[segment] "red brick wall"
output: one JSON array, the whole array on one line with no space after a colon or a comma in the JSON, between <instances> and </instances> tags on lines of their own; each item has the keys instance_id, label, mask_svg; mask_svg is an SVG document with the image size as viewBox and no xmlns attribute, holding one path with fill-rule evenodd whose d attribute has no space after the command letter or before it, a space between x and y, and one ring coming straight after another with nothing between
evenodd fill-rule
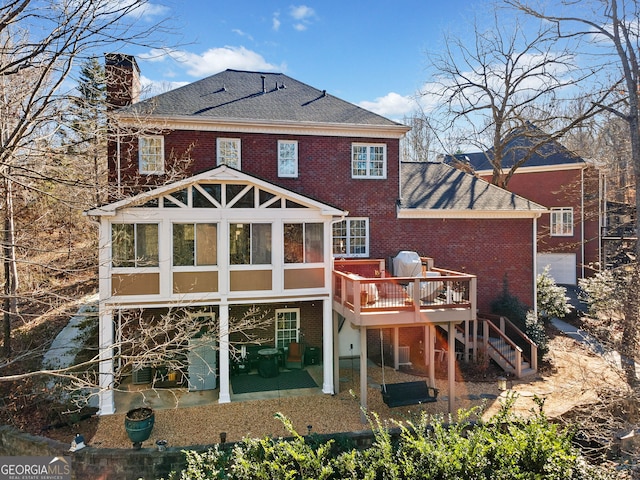
<instances>
[{"instance_id":1,"label":"red brick wall","mask_svg":"<svg viewBox=\"0 0 640 480\"><path fill-rule=\"evenodd\" d=\"M322 348L323 308L322 301L313 301L311 302L298 302L283 304L262 304L258 305L261 312L267 312L267 317L272 320L275 316L275 310L283 308L300 308L300 331L301 339L306 345ZM266 339L264 345L273 345L275 340L275 326L273 321L269 321L267 327L246 332L247 334ZM243 315L250 307L235 305L231 306L230 317L237 319L241 319ZM246 337L238 333L235 333L230 336L230 342L246 342Z\"/></svg>"},{"instance_id":2,"label":"red brick wall","mask_svg":"<svg viewBox=\"0 0 640 480\"><path fill-rule=\"evenodd\" d=\"M295 192L349 211L350 216L383 217L395 216L395 203L398 196L399 143L398 139L370 139L353 137L306 136L177 131L165 134L165 156L167 160L167 170L175 173L170 160L190 158L190 162L179 162L188 169L176 176L182 177L199 173L216 166L216 137L241 138L241 170ZM351 179L351 146L353 142L374 143L385 143L387 147L387 180ZM161 176L138 176L137 140L121 143L121 174L125 184L144 187L169 181L172 174ZM278 178L277 173L277 140L298 140L299 178ZM115 144L110 144L110 182L116 181ZM372 231L372 239L377 232ZM379 254L372 251L373 256Z\"/></svg>"},{"instance_id":3,"label":"red brick wall","mask_svg":"<svg viewBox=\"0 0 640 480\"><path fill-rule=\"evenodd\" d=\"M533 305L533 273L532 219L487 219L465 220L440 219L412 220L398 220L396 228L398 234L393 236L387 235L387 246L394 256L400 249L416 251L421 255L434 258L436 267L454 270L476 275L478 288L478 306L481 311L489 311L491 302L499 296L502 291L505 278L510 292L528 305Z\"/></svg>"},{"instance_id":4,"label":"red brick wall","mask_svg":"<svg viewBox=\"0 0 640 480\"><path fill-rule=\"evenodd\" d=\"M598 239L599 221L598 209L599 201L599 185L597 169L591 167L585 170L584 235L585 241L584 262L582 258L581 238L582 219L581 190L582 186L580 169L564 170L549 172L525 173L517 173L513 176L508 185L508 190L541 204L546 207L573 207L574 217L574 234L570 237L553 237L549 236L550 220L550 215L545 214L538 221L539 231L538 251L542 253L569 252L576 254L577 274L580 279L583 262L589 274L591 267L599 262L599 243Z\"/></svg>"}]
</instances>

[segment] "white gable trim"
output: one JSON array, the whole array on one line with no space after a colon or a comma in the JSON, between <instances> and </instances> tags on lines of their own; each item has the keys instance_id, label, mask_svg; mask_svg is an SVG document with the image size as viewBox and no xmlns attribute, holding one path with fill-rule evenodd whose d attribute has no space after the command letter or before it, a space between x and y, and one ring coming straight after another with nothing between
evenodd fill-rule
<instances>
[{"instance_id":1,"label":"white gable trim","mask_svg":"<svg viewBox=\"0 0 640 480\"><path fill-rule=\"evenodd\" d=\"M518 219L529 218L531 219L538 218L543 214L549 211L545 209L538 210L516 211L484 210L462 210L440 209L401 209L397 210L397 217L401 219Z\"/></svg>"},{"instance_id":2,"label":"white gable trim","mask_svg":"<svg viewBox=\"0 0 640 480\"><path fill-rule=\"evenodd\" d=\"M281 196L300 204L321 211L323 215L334 216L345 216L349 213L293 192L226 166L226 164L202 173L122 200L89 210L84 214L90 216L115 216L120 209L141 205L148 201L180 190L203 181L237 181L246 182L265 190Z\"/></svg>"},{"instance_id":3,"label":"white gable trim","mask_svg":"<svg viewBox=\"0 0 640 480\"><path fill-rule=\"evenodd\" d=\"M515 174L538 173L571 170L585 170L589 165L584 162L578 162L580 163L535 166L525 166L517 168ZM493 170L489 169L475 171L475 174L482 176L493 174ZM508 168L504 167L503 170L508 172Z\"/></svg>"}]
</instances>

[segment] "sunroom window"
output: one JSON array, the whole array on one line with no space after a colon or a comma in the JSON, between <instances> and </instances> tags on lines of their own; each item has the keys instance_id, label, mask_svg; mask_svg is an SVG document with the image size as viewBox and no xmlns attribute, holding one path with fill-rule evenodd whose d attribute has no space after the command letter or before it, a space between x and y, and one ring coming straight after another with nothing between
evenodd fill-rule
<instances>
[{"instance_id":1,"label":"sunroom window","mask_svg":"<svg viewBox=\"0 0 640 480\"><path fill-rule=\"evenodd\" d=\"M235 265L260 265L271 264L271 224L261 223L233 223L229 225L229 242L230 264Z\"/></svg>"},{"instance_id":2,"label":"sunroom window","mask_svg":"<svg viewBox=\"0 0 640 480\"><path fill-rule=\"evenodd\" d=\"M158 224L112 224L112 263L113 267L155 267L159 265L158 258Z\"/></svg>"},{"instance_id":3,"label":"sunroom window","mask_svg":"<svg viewBox=\"0 0 640 480\"><path fill-rule=\"evenodd\" d=\"M173 266L194 266L215 265L217 262L217 225L206 223L173 224Z\"/></svg>"},{"instance_id":4,"label":"sunroom window","mask_svg":"<svg viewBox=\"0 0 640 480\"><path fill-rule=\"evenodd\" d=\"M323 262L324 238L324 227L322 223L290 223L284 225L284 257L285 263L310 263Z\"/></svg>"}]
</instances>

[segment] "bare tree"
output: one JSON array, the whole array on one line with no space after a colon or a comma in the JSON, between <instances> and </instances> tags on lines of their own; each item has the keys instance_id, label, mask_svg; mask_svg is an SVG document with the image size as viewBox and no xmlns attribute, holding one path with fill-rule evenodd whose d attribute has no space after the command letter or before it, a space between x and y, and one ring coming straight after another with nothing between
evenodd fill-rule
<instances>
[{"instance_id":1,"label":"bare tree","mask_svg":"<svg viewBox=\"0 0 640 480\"><path fill-rule=\"evenodd\" d=\"M404 118L402 123L412 128L402 140L402 160L408 162L423 162L428 161L435 156L435 146L436 142L435 133L429 119L423 111Z\"/></svg>"},{"instance_id":2,"label":"bare tree","mask_svg":"<svg viewBox=\"0 0 640 480\"><path fill-rule=\"evenodd\" d=\"M509 19L505 16L500 17L496 8L490 26L484 29L476 21L473 26L473 35L470 41L446 35L444 52L431 55L430 63L434 73L437 93L442 99L439 106L447 120L443 127L459 132L458 145L470 145L487 154L487 160L493 168L492 183L506 188L515 171L533 156L541 153L546 145L561 137L599 109L592 102L580 117L561 118L553 113L557 104L567 100L563 95L591 73L582 74L575 66L573 50L559 47L553 28L541 22L533 30L530 25L523 26L518 19ZM526 137L525 145L513 140ZM511 164L505 161L511 155Z\"/></svg>"},{"instance_id":3,"label":"bare tree","mask_svg":"<svg viewBox=\"0 0 640 480\"><path fill-rule=\"evenodd\" d=\"M547 10L523 0L506 0L507 4L512 6L532 17L546 22L553 28L558 42L573 40L584 42L588 48L580 52L589 59L591 71L598 72L602 83L590 83L590 88L599 92L599 98L593 100L594 108L600 108L621 119L627 126L628 141L635 185L640 177L640 94L639 90L640 68L638 56L640 52L640 31L638 27L640 4L635 0L609 0L586 2L561 1ZM640 303L640 269L636 260L626 298L624 330L621 352L629 361L625 363L628 381L635 387L638 382L634 361L638 350L640 333L638 326ZM640 211L640 196L635 191L635 212ZM640 258L640 242L636 242L636 259ZM636 215L636 232L640 231L640 216Z\"/></svg>"},{"instance_id":4,"label":"bare tree","mask_svg":"<svg viewBox=\"0 0 640 480\"><path fill-rule=\"evenodd\" d=\"M74 92L68 90L79 62L84 59L122 45L160 44L163 35L170 33L162 21L147 21L144 16L149 0L140 0L79 2L75 0L14 0L0 4L0 124L0 173L3 189L3 304L4 318L3 339L5 356L11 355L11 321L18 316L17 297L20 291L18 258L26 245L20 245L20 238L27 239L15 221L16 198L21 195L25 203L33 203L38 196L58 196L58 200L65 202L67 211L78 211L89 206L80 202L82 196L75 195L79 190L91 188L94 182L70 173L69 163L62 162L56 152L60 147L55 135L64 123L62 112L66 111ZM55 183L75 190L56 190Z\"/></svg>"}]
</instances>

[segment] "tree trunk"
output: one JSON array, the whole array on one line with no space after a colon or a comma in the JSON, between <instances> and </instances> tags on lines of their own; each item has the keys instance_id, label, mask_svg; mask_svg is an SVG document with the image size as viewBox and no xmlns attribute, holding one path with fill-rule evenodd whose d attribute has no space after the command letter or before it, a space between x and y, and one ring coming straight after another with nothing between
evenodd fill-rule
<instances>
[{"instance_id":1,"label":"tree trunk","mask_svg":"<svg viewBox=\"0 0 640 480\"><path fill-rule=\"evenodd\" d=\"M12 197L12 184L8 174L5 178L5 197L4 242L3 250L4 256L4 338L3 353L6 358L9 358L11 354L11 325L12 317L17 314L17 288L18 280L15 247L14 233L15 229L14 222L14 215Z\"/></svg>"}]
</instances>

